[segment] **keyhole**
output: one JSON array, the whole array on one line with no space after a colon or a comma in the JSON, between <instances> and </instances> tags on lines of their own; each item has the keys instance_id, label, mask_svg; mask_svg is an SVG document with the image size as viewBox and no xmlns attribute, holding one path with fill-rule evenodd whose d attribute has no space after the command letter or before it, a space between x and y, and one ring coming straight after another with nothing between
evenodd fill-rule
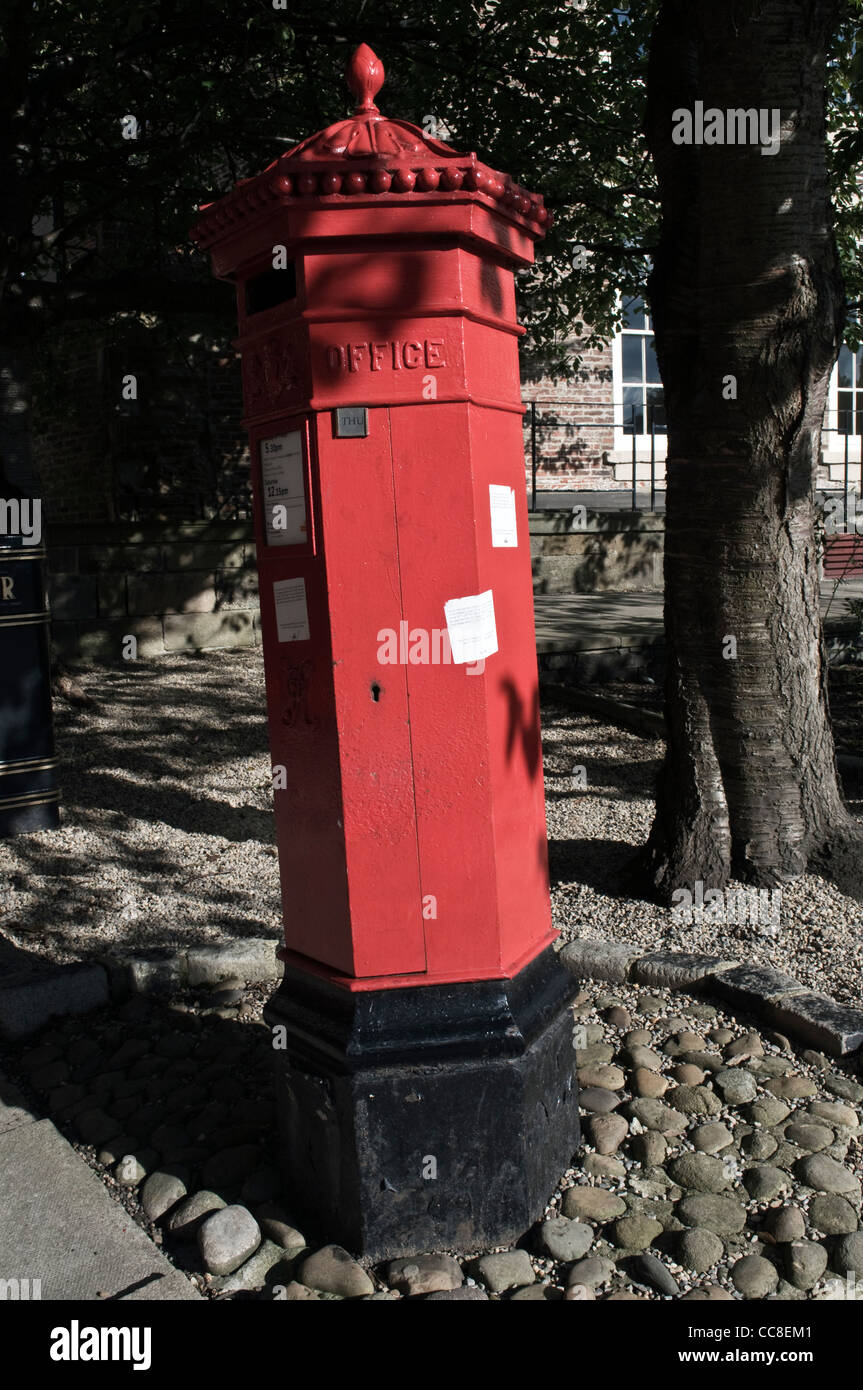
<instances>
[{"instance_id":1,"label":"keyhole","mask_svg":"<svg viewBox=\"0 0 863 1390\"><path fill-rule=\"evenodd\" d=\"M380 685L376 682L371 684L371 694L374 702L378 702L380 697L381 689Z\"/></svg>"}]
</instances>

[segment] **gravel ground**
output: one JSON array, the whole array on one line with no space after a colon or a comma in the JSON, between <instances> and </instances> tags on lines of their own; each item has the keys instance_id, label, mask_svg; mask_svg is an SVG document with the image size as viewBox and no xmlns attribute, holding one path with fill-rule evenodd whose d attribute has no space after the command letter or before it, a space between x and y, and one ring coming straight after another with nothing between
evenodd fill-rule
<instances>
[{"instance_id":1,"label":"gravel ground","mask_svg":"<svg viewBox=\"0 0 863 1390\"><path fill-rule=\"evenodd\" d=\"M37 956L69 960L162 946L204 944L247 936L279 936L281 919L267 744L262 656L259 651L174 656L117 669L87 667L76 674L92 707L58 701L56 723L63 784L62 828L0 842L0 939ZM863 936L863 907L817 876L807 875L783 891L778 936L760 935L750 926L677 925L668 910L620 894L622 867L647 837L653 813L652 788L663 744L549 705L543 712L547 801L554 918L563 935L631 941L643 947L706 950L784 968L805 983L845 1002L859 1003L863 976L857 944ZM573 768L585 770L586 786L574 786Z\"/></svg>"},{"instance_id":2,"label":"gravel ground","mask_svg":"<svg viewBox=\"0 0 863 1390\"><path fill-rule=\"evenodd\" d=\"M263 664L260 652L225 652L138 662L120 670L101 667L78 668L76 679L94 703L91 709L56 700L56 736L61 769L61 828L0 842L0 930L18 946L62 960L161 946L200 945L246 936L280 936L281 918L267 743Z\"/></svg>"},{"instance_id":3,"label":"gravel ground","mask_svg":"<svg viewBox=\"0 0 863 1390\"><path fill-rule=\"evenodd\" d=\"M843 1002L858 1005L863 994L863 972L857 943L863 938L863 906L817 875L803 876L782 890L778 932L774 936L753 926L705 922L682 925L674 921L670 910L620 894L617 886L634 851L646 842L654 814L653 788L663 753L663 741L646 739L586 716L549 706L543 710L544 752L553 916L564 937L633 942L646 949L705 951L783 969L807 985ZM574 786L579 766L584 769L585 787ZM854 801L851 809L863 815L863 801ZM729 888L744 888L743 884L731 882Z\"/></svg>"},{"instance_id":4,"label":"gravel ground","mask_svg":"<svg viewBox=\"0 0 863 1390\"><path fill-rule=\"evenodd\" d=\"M830 664L828 671L829 703L832 728L837 751L863 757L863 650L855 662ZM660 714L663 710L663 686L651 680L636 681L615 681L592 685L590 690Z\"/></svg>"}]
</instances>

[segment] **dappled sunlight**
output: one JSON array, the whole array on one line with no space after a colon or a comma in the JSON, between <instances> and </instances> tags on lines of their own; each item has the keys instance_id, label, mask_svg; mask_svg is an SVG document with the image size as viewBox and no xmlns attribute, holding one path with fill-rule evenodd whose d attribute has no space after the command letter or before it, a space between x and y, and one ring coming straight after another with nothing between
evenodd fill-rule
<instances>
[{"instance_id":1,"label":"dappled sunlight","mask_svg":"<svg viewBox=\"0 0 863 1390\"><path fill-rule=\"evenodd\" d=\"M53 953L59 960L252 935L279 935L281 918L268 753L262 659L258 651L169 657L137 663L121 670L93 667L80 670L77 678L96 706L84 709L58 704L56 726L62 792L60 829L0 841L0 931L22 949Z\"/></svg>"}]
</instances>

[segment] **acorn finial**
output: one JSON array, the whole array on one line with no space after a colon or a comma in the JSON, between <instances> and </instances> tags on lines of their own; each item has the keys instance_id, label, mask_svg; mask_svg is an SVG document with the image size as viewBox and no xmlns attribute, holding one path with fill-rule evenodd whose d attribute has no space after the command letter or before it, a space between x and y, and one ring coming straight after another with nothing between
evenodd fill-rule
<instances>
[{"instance_id":1,"label":"acorn finial","mask_svg":"<svg viewBox=\"0 0 863 1390\"><path fill-rule=\"evenodd\" d=\"M378 109L374 102L374 98L386 79L383 65L370 47L364 43L355 50L350 60L346 73L348 86L357 100L356 113L376 113Z\"/></svg>"}]
</instances>

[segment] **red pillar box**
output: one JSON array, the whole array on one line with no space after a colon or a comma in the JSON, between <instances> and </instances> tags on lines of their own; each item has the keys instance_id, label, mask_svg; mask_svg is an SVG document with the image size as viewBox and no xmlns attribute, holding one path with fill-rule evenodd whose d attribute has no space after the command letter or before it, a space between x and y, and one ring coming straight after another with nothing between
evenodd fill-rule
<instances>
[{"instance_id":1,"label":"red pillar box","mask_svg":"<svg viewBox=\"0 0 863 1390\"><path fill-rule=\"evenodd\" d=\"M218 276L237 281L246 412L251 444L263 640L285 932L285 980L267 1010L276 1035L288 1188L325 1235L380 1257L448 1244L477 1245L516 1237L539 1213L579 1140L569 1004L573 986L552 948L546 839L513 272L528 263L549 219L541 199L404 122L382 118L373 100L383 80L383 67L365 44L353 55L348 78L359 103L354 116L310 138L202 213L194 233Z\"/></svg>"}]
</instances>

